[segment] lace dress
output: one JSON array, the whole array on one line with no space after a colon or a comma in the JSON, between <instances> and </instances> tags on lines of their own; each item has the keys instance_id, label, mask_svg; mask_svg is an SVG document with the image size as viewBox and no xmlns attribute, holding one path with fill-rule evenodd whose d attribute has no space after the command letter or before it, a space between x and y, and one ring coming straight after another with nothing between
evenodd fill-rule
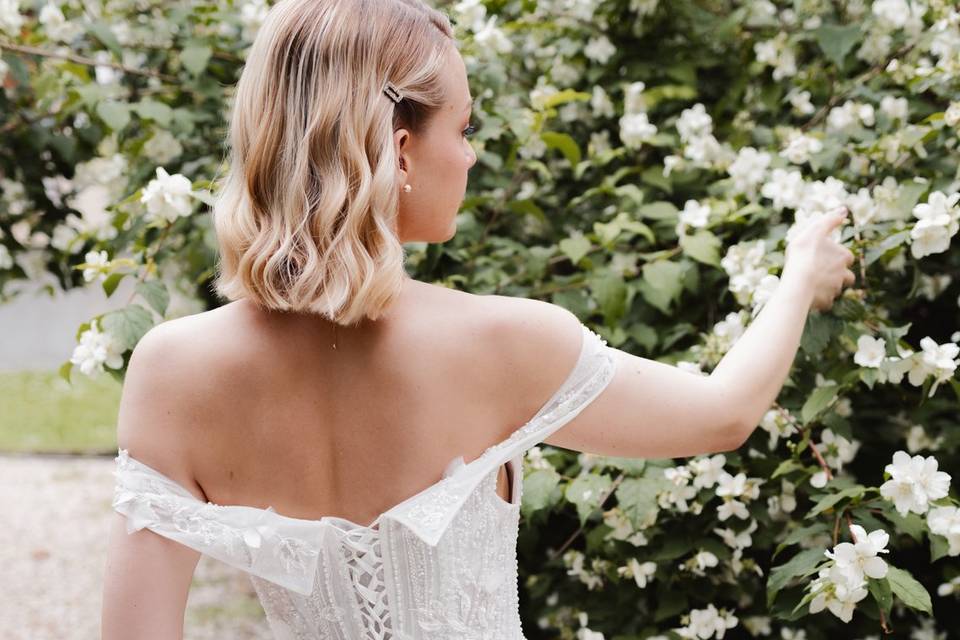
<instances>
[{"instance_id":1,"label":"lace dress","mask_svg":"<svg viewBox=\"0 0 960 640\"><path fill-rule=\"evenodd\" d=\"M286 517L269 508L204 503L180 485L120 449L116 461L113 509L126 516L128 534L145 528L249 573L275 639L396 640L525 640L519 618L516 549L525 452L571 420L601 392L613 377L616 362L611 347L583 324L579 359L563 384L531 420L468 464L459 456L446 469L441 480L384 512L368 527L331 515L315 521ZM501 465L508 464L512 480L511 503L496 494L497 473Z\"/></svg>"}]
</instances>

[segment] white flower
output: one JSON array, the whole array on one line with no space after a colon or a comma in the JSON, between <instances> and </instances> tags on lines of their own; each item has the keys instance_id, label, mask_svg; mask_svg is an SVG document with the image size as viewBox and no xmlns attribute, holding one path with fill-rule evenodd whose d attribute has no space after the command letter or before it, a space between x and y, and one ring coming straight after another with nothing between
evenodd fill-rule
<instances>
[{"instance_id":1,"label":"white flower","mask_svg":"<svg viewBox=\"0 0 960 640\"><path fill-rule=\"evenodd\" d=\"M658 132L656 126L649 122L648 115L644 112L632 114L627 114L621 117L619 122L620 126L620 135L621 139L626 146L630 148L639 148L645 142Z\"/></svg>"},{"instance_id":2,"label":"white flower","mask_svg":"<svg viewBox=\"0 0 960 640\"><path fill-rule=\"evenodd\" d=\"M750 524L745 530L738 532L728 528L721 529L717 528L713 529L713 532L720 536L726 545L734 549L744 549L752 546L752 539L751 535L758 527L757 520L751 519Z\"/></svg>"},{"instance_id":3,"label":"white flower","mask_svg":"<svg viewBox=\"0 0 960 640\"><path fill-rule=\"evenodd\" d=\"M817 613L827 608L836 616L844 622L850 622L856 603L864 599L868 593L863 581L858 579L847 570L835 564L820 569L818 576L811 584L811 591L818 594L811 600L809 607L810 613Z\"/></svg>"},{"instance_id":4,"label":"white flower","mask_svg":"<svg viewBox=\"0 0 960 640\"><path fill-rule=\"evenodd\" d=\"M794 131L788 138L786 146L781 151L779 155L794 164L802 164L808 162L812 156L823 150L823 143L817 138Z\"/></svg>"},{"instance_id":5,"label":"white flower","mask_svg":"<svg viewBox=\"0 0 960 640\"><path fill-rule=\"evenodd\" d=\"M770 436L768 446L772 451L778 443L779 438L789 436L796 433L796 428L791 421L778 410L774 409L770 409L764 414L759 426L767 432Z\"/></svg>"},{"instance_id":6,"label":"white flower","mask_svg":"<svg viewBox=\"0 0 960 640\"><path fill-rule=\"evenodd\" d=\"M717 507L719 520L724 521L734 515L741 519L747 519L749 514L744 503L737 499L748 494L747 479L744 473L740 472L735 477L726 472L722 472L718 478L715 492L717 496L724 498L724 502Z\"/></svg>"},{"instance_id":7,"label":"white flower","mask_svg":"<svg viewBox=\"0 0 960 640\"><path fill-rule=\"evenodd\" d=\"M104 250L99 251L90 251L86 253L84 262L92 266L84 268L82 274L85 281L89 282L98 277L102 281L106 279L107 275L105 268L109 262L108 253Z\"/></svg>"},{"instance_id":8,"label":"white flower","mask_svg":"<svg viewBox=\"0 0 960 640\"><path fill-rule=\"evenodd\" d=\"M862 367L877 368L883 361L886 353L885 348L885 340L882 338L874 338L868 335L861 335L857 342L857 351L854 356L854 362Z\"/></svg>"},{"instance_id":9,"label":"white flower","mask_svg":"<svg viewBox=\"0 0 960 640\"><path fill-rule=\"evenodd\" d=\"M123 365L123 346L108 333L101 332L96 319L90 323L90 328L82 333L78 344L71 355L70 362L79 365L81 372L89 376L96 376L103 372L104 365L114 369L120 369Z\"/></svg>"},{"instance_id":10,"label":"white flower","mask_svg":"<svg viewBox=\"0 0 960 640\"><path fill-rule=\"evenodd\" d=\"M809 91L796 91L794 88L788 95L788 99L795 114L798 115L812 115L816 110L811 101L811 95Z\"/></svg>"},{"instance_id":11,"label":"white flower","mask_svg":"<svg viewBox=\"0 0 960 640\"><path fill-rule=\"evenodd\" d=\"M799 204L803 195L804 182L801 173L796 170L786 170L778 168L772 171L769 179L761 189L761 195L773 201L773 207L781 211L785 208L796 208Z\"/></svg>"},{"instance_id":12,"label":"white flower","mask_svg":"<svg viewBox=\"0 0 960 640\"><path fill-rule=\"evenodd\" d=\"M958 363L957 357L960 352L960 346L953 343L946 343L940 346L928 336L921 339L920 344L922 351L922 362L927 372L935 376L939 382L943 382L952 377Z\"/></svg>"},{"instance_id":13,"label":"white flower","mask_svg":"<svg viewBox=\"0 0 960 640\"><path fill-rule=\"evenodd\" d=\"M881 100L880 109L884 114L892 120L899 120L904 123L907 120L909 111L909 106L906 98L901 97L897 98L891 95L885 95Z\"/></svg>"},{"instance_id":14,"label":"white flower","mask_svg":"<svg viewBox=\"0 0 960 640\"><path fill-rule=\"evenodd\" d=\"M641 81L628 83L624 88L624 115L635 114L647 111L647 105L646 100L642 93L645 91L645 83Z\"/></svg>"},{"instance_id":15,"label":"white flower","mask_svg":"<svg viewBox=\"0 0 960 640\"><path fill-rule=\"evenodd\" d=\"M642 589L646 587L652 579L656 571L657 565L651 561L640 563L636 558L632 557L628 560L626 565L618 568L618 574L627 577L633 577L638 587Z\"/></svg>"},{"instance_id":16,"label":"white flower","mask_svg":"<svg viewBox=\"0 0 960 640\"><path fill-rule=\"evenodd\" d=\"M716 454L710 457L702 457L691 460L689 466L696 475L693 479L693 485L698 488L709 488L716 484L723 470L727 458L722 454Z\"/></svg>"},{"instance_id":17,"label":"white flower","mask_svg":"<svg viewBox=\"0 0 960 640\"><path fill-rule=\"evenodd\" d=\"M19 0L0 0L0 31L4 31L14 37L19 36L20 30L23 24L24 20L19 8Z\"/></svg>"},{"instance_id":18,"label":"white flower","mask_svg":"<svg viewBox=\"0 0 960 640\"><path fill-rule=\"evenodd\" d=\"M942 434L935 439L931 439L924 429L922 425L916 424L910 428L906 437L906 443L907 449L912 455L923 449L934 451L940 448L943 441Z\"/></svg>"},{"instance_id":19,"label":"white flower","mask_svg":"<svg viewBox=\"0 0 960 640\"><path fill-rule=\"evenodd\" d=\"M595 61L601 64L605 64L616 52L616 48L608 38L602 35L598 37L591 38L584 49L584 53L587 58Z\"/></svg>"},{"instance_id":20,"label":"white flower","mask_svg":"<svg viewBox=\"0 0 960 640\"><path fill-rule=\"evenodd\" d=\"M193 206L191 200L193 194L190 181L184 176L180 174L169 175L163 167L157 167L155 179L151 180L143 190L140 201L147 206L147 218L151 221L162 220L168 222L173 222L179 217L185 217L191 213Z\"/></svg>"},{"instance_id":21,"label":"white flower","mask_svg":"<svg viewBox=\"0 0 960 640\"><path fill-rule=\"evenodd\" d=\"M591 107L595 116L611 117L615 114L614 104L604 89L599 85L595 85L592 92L592 96L590 101Z\"/></svg>"},{"instance_id":22,"label":"white flower","mask_svg":"<svg viewBox=\"0 0 960 640\"><path fill-rule=\"evenodd\" d=\"M952 102L944 113L944 120L947 125L951 127L956 127L960 122L960 102Z\"/></svg>"},{"instance_id":23,"label":"white flower","mask_svg":"<svg viewBox=\"0 0 960 640\"><path fill-rule=\"evenodd\" d=\"M43 25L47 35L51 39L63 42L69 42L82 32L83 28L74 23L67 21L60 8L52 2L49 1L41 10L38 18L39 22Z\"/></svg>"},{"instance_id":24,"label":"white flower","mask_svg":"<svg viewBox=\"0 0 960 640\"><path fill-rule=\"evenodd\" d=\"M503 54L510 53L513 49L513 43L500 28L496 26L498 15L491 15L481 29L477 30L474 36L475 42L482 48L487 48L498 53Z\"/></svg>"},{"instance_id":25,"label":"white flower","mask_svg":"<svg viewBox=\"0 0 960 640\"><path fill-rule=\"evenodd\" d=\"M876 0L872 6L872 13L884 27L897 29L909 27L913 28L918 21L922 24L922 17L927 9L920 0Z\"/></svg>"},{"instance_id":26,"label":"white flower","mask_svg":"<svg viewBox=\"0 0 960 640\"><path fill-rule=\"evenodd\" d=\"M462 0L454 5L452 9L456 17L456 23L466 25L471 31L477 31L483 28L486 15L486 6L479 0Z\"/></svg>"},{"instance_id":27,"label":"white flower","mask_svg":"<svg viewBox=\"0 0 960 640\"><path fill-rule=\"evenodd\" d=\"M796 60L794 50L787 44L787 34L781 31L774 39L756 43L754 49L757 60L766 65L774 67L773 79L778 81L784 78L796 75L797 71Z\"/></svg>"},{"instance_id":28,"label":"white flower","mask_svg":"<svg viewBox=\"0 0 960 640\"><path fill-rule=\"evenodd\" d=\"M142 150L144 155L155 163L159 165L165 164L180 156L183 152L182 146L176 138L167 130L162 129L156 131L146 142L143 146Z\"/></svg>"},{"instance_id":29,"label":"white flower","mask_svg":"<svg viewBox=\"0 0 960 640\"><path fill-rule=\"evenodd\" d=\"M0 271L4 270L9 269L14 266L14 261L10 253L8 248L4 245L0 243Z\"/></svg>"},{"instance_id":30,"label":"white flower","mask_svg":"<svg viewBox=\"0 0 960 640\"><path fill-rule=\"evenodd\" d=\"M707 226L709 217L711 213L710 207L695 200L686 200L683 210L679 212L679 220L676 226L675 230L678 236L684 234L688 226L696 228L702 228Z\"/></svg>"},{"instance_id":31,"label":"white flower","mask_svg":"<svg viewBox=\"0 0 960 640\"><path fill-rule=\"evenodd\" d=\"M916 259L927 255L946 251L950 245L950 240L960 229L958 201L960 201L960 193L955 193L949 197L942 192L936 191L930 194L926 203L921 203L915 206L913 210L914 216L919 219L911 231L911 253Z\"/></svg>"},{"instance_id":32,"label":"white flower","mask_svg":"<svg viewBox=\"0 0 960 640\"><path fill-rule=\"evenodd\" d=\"M850 529L854 539L854 543L845 542L837 544L832 551L826 551L825 555L833 560L838 566L847 571L852 575L858 575L860 580L865 576L876 579L880 579L886 576L888 569L886 562L877 554L890 552L885 548L889 540L889 535L881 529L876 530L868 534L861 525L851 525Z\"/></svg>"},{"instance_id":33,"label":"white flower","mask_svg":"<svg viewBox=\"0 0 960 640\"><path fill-rule=\"evenodd\" d=\"M727 629L735 627L739 620L732 614L719 612L714 605L710 604L706 609L691 610L688 616L689 623L684 627L675 630L677 634L684 638L694 638L705 640L712 638L722 639Z\"/></svg>"},{"instance_id":34,"label":"white flower","mask_svg":"<svg viewBox=\"0 0 960 640\"><path fill-rule=\"evenodd\" d=\"M927 515L927 523L929 528L932 533L946 537L949 544L948 555L953 556L960 555L960 508L952 506L933 507Z\"/></svg>"},{"instance_id":35,"label":"white flower","mask_svg":"<svg viewBox=\"0 0 960 640\"><path fill-rule=\"evenodd\" d=\"M816 488L821 488L825 487L829 479L826 470L822 470L817 472L812 475L809 481L811 485Z\"/></svg>"},{"instance_id":36,"label":"white flower","mask_svg":"<svg viewBox=\"0 0 960 640\"><path fill-rule=\"evenodd\" d=\"M945 497L948 493L951 476L943 471L938 471L938 462L934 456L925 457L918 455L911 457L906 451L898 451L893 454L893 462L885 466L885 472L892 476L880 488L881 495L894 503L896 510L904 517L910 512L925 514L929 507L929 502Z\"/></svg>"},{"instance_id":37,"label":"white flower","mask_svg":"<svg viewBox=\"0 0 960 640\"><path fill-rule=\"evenodd\" d=\"M938 586L937 592L940 597L945 597L954 593L960 593L960 574L947 582L943 583Z\"/></svg>"},{"instance_id":38,"label":"white flower","mask_svg":"<svg viewBox=\"0 0 960 640\"><path fill-rule=\"evenodd\" d=\"M727 170L733 179L734 186L739 192L751 195L755 192L756 186L764 180L767 168L772 160L770 154L751 147L745 147L740 149L736 159Z\"/></svg>"},{"instance_id":39,"label":"white flower","mask_svg":"<svg viewBox=\"0 0 960 640\"><path fill-rule=\"evenodd\" d=\"M821 443L815 446L822 454L826 463L831 467L835 468L838 472L842 470L843 465L853 460L860 446L859 441L855 440L851 441L840 435L835 434L831 429L827 428L822 431L821 436Z\"/></svg>"},{"instance_id":40,"label":"white flower","mask_svg":"<svg viewBox=\"0 0 960 640\"><path fill-rule=\"evenodd\" d=\"M706 113L703 103L697 103L692 107L682 111L676 123L676 127L682 141L687 142L695 138L699 138L712 133L712 119L710 115Z\"/></svg>"}]
</instances>

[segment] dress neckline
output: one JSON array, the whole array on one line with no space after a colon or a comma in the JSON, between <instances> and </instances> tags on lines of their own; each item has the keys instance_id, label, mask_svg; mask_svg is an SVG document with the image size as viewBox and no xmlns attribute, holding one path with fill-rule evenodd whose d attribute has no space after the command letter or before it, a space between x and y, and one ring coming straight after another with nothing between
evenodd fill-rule
<instances>
[{"instance_id":1,"label":"dress neckline","mask_svg":"<svg viewBox=\"0 0 960 640\"><path fill-rule=\"evenodd\" d=\"M331 515L325 515L316 519L298 518L278 512L272 505L265 508L241 504L220 504L209 501L205 503L219 509L242 508L264 513L270 513L287 520L302 524L314 524L318 525L340 523L339 529L348 531L357 530L366 532L377 531L382 519L438 487L450 482L459 474L468 468L475 468L475 465L492 453L500 442L490 447L469 463L465 462L462 455L456 456L449 462L442 478L382 512L369 525L362 525L347 518ZM128 460L147 469L175 486L194 501L203 502L180 484L159 471L130 455L128 450L122 448L118 450L121 460ZM458 460L462 462L458 465L453 464ZM515 467L514 473L520 473ZM510 497L513 498L513 490Z\"/></svg>"}]
</instances>

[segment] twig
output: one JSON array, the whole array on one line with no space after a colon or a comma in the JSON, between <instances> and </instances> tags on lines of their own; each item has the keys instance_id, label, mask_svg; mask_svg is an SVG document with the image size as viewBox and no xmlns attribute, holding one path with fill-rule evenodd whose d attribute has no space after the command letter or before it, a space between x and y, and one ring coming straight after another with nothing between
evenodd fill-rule
<instances>
[{"instance_id":1,"label":"twig","mask_svg":"<svg viewBox=\"0 0 960 640\"><path fill-rule=\"evenodd\" d=\"M4 41L0 43L0 49L19 52L25 54L55 59L64 59L79 64L96 67L108 67L120 70L127 74L158 78L170 83L176 82L178 78L152 70L137 69L112 61L106 61L102 62L91 58L70 53L60 52L24 45L15 44Z\"/></svg>"},{"instance_id":2,"label":"twig","mask_svg":"<svg viewBox=\"0 0 960 640\"><path fill-rule=\"evenodd\" d=\"M581 524L564 542L561 547L549 555L549 560L554 560L563 553L582 532L585 526ZM614 480L611 486L595 508L602 508L604 504L623 480L626 475L622 471Z\"/></svg>"}]
</instances>

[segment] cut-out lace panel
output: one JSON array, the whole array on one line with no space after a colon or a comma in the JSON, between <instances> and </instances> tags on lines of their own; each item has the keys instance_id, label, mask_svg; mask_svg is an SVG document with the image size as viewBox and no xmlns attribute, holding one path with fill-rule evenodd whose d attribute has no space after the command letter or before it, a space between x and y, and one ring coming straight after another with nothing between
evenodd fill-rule
<instances>
[{"instance_id":1,"label":"cut-out lace panel","mask_svg":"<svg viewBox=\"0 0 960 640\"><path fill-rule=\"evenodd\" d=\"M386 512L369 527L332 517L312 521L286 517L271 509L204 503L175 482L120 450L117 460L114 508L128 517L127 531L151 530L248 572L276 639L387 640L524 640L519 617L516 546L522 490L524 452L571 420L600 393L613 377L616 357L601 338L584 326L578 363L555 394L528 423L469 463L451 464L442 480ZM510 463L510 503L496 493L500 465Z\"/></svg>"}]
</instances>

